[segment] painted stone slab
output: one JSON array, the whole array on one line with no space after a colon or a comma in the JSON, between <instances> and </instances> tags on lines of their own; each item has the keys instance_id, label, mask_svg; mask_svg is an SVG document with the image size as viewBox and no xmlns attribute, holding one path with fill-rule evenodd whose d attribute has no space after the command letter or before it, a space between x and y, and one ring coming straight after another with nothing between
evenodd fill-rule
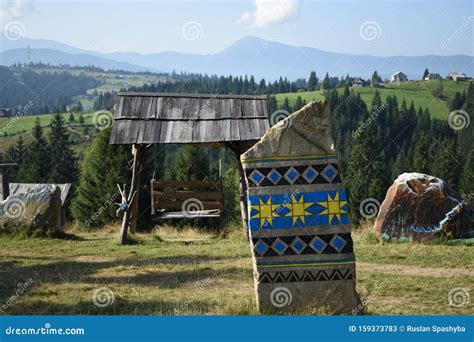
<instances>
[{"instance_id":1,"label":"painted stone slab","mask_svg":"<svg viewBox=\"0 0 474 342\"><path fill-rule=\"evenodd\" d=\"M247 200L248 210L248 226L254 265L255 284L258 306L263 311L303 309L315 312L319 309L335 313L349 313L359 305L360 301L355 289L355 260L352 240L349 228L349 207L347 193L343 186L337 159L334 153L325 104L313 102L269 129L263 138L241 157L245 172L248 188Z\"/></svg>"}]
</instances>

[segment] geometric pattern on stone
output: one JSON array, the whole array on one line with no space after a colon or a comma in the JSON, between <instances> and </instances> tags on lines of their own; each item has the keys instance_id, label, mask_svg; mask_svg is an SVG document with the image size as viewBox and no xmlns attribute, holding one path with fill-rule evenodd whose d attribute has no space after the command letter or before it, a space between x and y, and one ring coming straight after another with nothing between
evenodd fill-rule
<instances>
[{"instance_id":1,"label":"geometric pattern on stone","mask_svg":"<svg viewBox=\"0 0 474 342\"><path fill-rule=\"evenodd\" d=\"M328 243L321 239L320 237L316 236L313 239L309 244L311 248L319 254L321 254L326 248L328 244Z\"/></svg>"},{"instance_id":2,"label":"geometric pattern on stone","mask_svg":"<svg viewBox=\"0 0 474 342\"><path fill-rule=\"evenodd\" d=\"M320 175L330 183L337 177L338 173L338 171L330 164L328 164L323 170Z\"/></svg>"},{"instance_id":3,"label":"geometric pattern on stone","mask_svg":"<svg viewBox=\"0 0 474 342\"><path fill-rule=\"evenodd\" d=\"M293 167L291 167L284 175L284 177L288 183L293 184L296 182L300 175L300 173Z\"/></svg>"},{"instance_id":4,"label":"geometric pattern on stone","mask_svg":"<svg viewBox=\"0 0 474 342\"><path fill-rule=\"evenodd\" d=\"M295 237L292 242L290 246L295 253L300 254L303 252L307 245L301 238L297 237Z\"/></svg>"},{"instance_id":5,"label":"geometric pattern on stone","mask_svg":"<svg viewBox=\"0 0 474 342\"><path fill-rule=\"evenodd\" d=\"M254 246L254 250L256 254L263 255L268 251L270 247L262 240L258 240L258 241Z\"/></svg>"},{"instance_id":6,"label":"geometric pattern on stone","mask_svg":"<svg viewBox=\"0 0 474 342\"><path fill-rule=\"evenodd\" d=\"M249 177L257 186L261 184L265 178L265 177L258 169L254 169L250 175Z\"/></svg>"},{"instance_id":7,"label":"geometric pattern on stone","mask_svg":"<svg viewBox=\"0 0 474 342\"><path fill-rule=\"evenodd\" d=\"M308 166L302 174L302 176L309 184L313 183L319 174L312 166Z\"/></svg>"},{"instance_id":8,"label":"geometric pattern on stone","mask_svg":"<svg viewBox=\"0 0 474 342\"><path fill-rule=\"evenodd\" d=\"M272 249L279 255L283 255L286 250L287 250L288 246L286 243L279 238L275 239L275 240L271 246Z\"/></svg>"},{"instance_id":9,"label":"geometric pattern on stone","mask_svg":"<svg viewBox=\"0 0 474 342\"><path fill-rule=\"evenodd\" d=\"M293 300L289 305L278 309L283 311L301 308L325 306L331 313L349 313L361 303L355 288L355 260L351 236L348 228L349 220L348 198L341 179L331 137L329 111L325 104L312 102L291 115L291 121L289 125L278 123L270 128L260 141L242 155L241 160L248 186L247 197L248 216L247 221L251 242L254 247L258 245L260 252L253 252L256 295L259 308L275 308L272 302L272 292L279 283L286 283L293 296Z\"/></svg>"},{"instance_id":10,"label":"geometric pattern on stone","mask_svg":"<svg viewBox=\"0 0 474 342\"><path fill-rule=\"evenodd\" d=\"M268 179L275 185L277 185L280 180L282 179L282 175L277 171L274 169L272 169L268 175L265 177Z\"/></svg>"},{"instance_id":11,"label":"geometric pattern on stone","mask_svg":"<svg viewBox=\"0 0 474 342\"><path fill-rule=\"evenodd\" d=\"M300 228L323 225L328 225L349 224L348 214L349 210L345 189L314 192L307 192L296 194L289 199L286 194L252 195L248 195L249 219L249 226L250 230L270 229L281 229Z\"/></svg>"},{"instance_id":12,"label":"geometric pattern on stone","mask_svg":"<svg viewBox=\"0 0 474 342\"><path fill-rule=\"evenodd\" d=\"M339 252L343 250L344 247L347 243L347 241L345 240L337 234L331 239L330 244L331 246Z\"/></svg>"},{"instance_id":13,"label":"geometric pattern on stone","mask_svg":"<svg viewBox=\"0 0 474 342\"><path fill-rule=\"evenodd\" d=\"M292 236L259 238L253 238L252 241L256 254L260 257L270 257L280 255L286 256L301 255L337 254L344 253L353 253L353 247L352 240L349 233L340 233L338 234L303 235ZM273 249L268 246L272 246L278 238L291 248L285 248L285 250L282 254L280 249L278 253ZM339 241L346 241L342 247ZM336 241L335 246L330 243L334 240ZM339 239L333 239L337 235Z\"/></svg>"},{"instance_id":14,"label":"geometric pattern on stone","mask_svg":"<svg viewBox=\"0 0 474 342\"><path fill-rule=\"evenodd\" d=\"M258 275L258 281L261 283L286 283L295 282L324 281L345 280L354 279L354 273L353 269L336 269L334 270L306 270L300 271L278 272L263 272Z\"/></svg>"},{"instance_id":15,"label":"geometric pattern on stone","mask_svg":"<svg viewBox=\"0 0 474 342\"><path fill-rule=\"evenodd\" d=\"M293 167L298 173L298 175L292 184L284 177L279 178L275 184L275 178L272 172L275 171L279 174L284 176L290 169L290 167L280 166L274 168L272 167L264 167L250 168L246 170L246 174L249 180L249 187L272 186L276 185L309 184L332 184L341 183L341 179L335 162L320 164L309 163L306 165L297 165ZM327 175L323 177L322 171L326 169L331 177Z\"/></svg>"}]
</instances>

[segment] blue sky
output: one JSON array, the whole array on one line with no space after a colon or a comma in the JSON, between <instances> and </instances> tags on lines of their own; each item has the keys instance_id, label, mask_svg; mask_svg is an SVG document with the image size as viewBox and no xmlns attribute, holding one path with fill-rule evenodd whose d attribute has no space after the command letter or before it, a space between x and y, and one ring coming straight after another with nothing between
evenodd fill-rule
<instances>
[{"instance_id":1,"label":"blue sky","mask_svg":"<svg viewBox=\"0 0 474 342\"><path fill-rule=\"evenodd\" d=\"M206 1L200 0L176 1L89 1L1 0L0 17L3 31L10 21L19 21L23 26L27 37L57 40L80 48L102 52L127 51L150 53L169 50L198 53L213 53L221 51L236 41L249 35L293 45L307 46L329 51L385 56L438 54L447 55L461 54L474 55L474 2L469 0L431 1L399 1L333 0L329 1L309 0L288 0Z\"/></svg>"}]
</instances>

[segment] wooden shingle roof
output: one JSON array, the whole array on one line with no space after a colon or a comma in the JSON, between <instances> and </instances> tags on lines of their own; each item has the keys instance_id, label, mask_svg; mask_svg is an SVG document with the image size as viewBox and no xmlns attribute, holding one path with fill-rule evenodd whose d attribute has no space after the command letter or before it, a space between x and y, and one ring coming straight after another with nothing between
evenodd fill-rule
<instances>
[{"instance_id":1,"label":"wooden shingle roof","mask_svg":"<svg viewBox=\"0 0 474 342\"><path fill-rule=\"evenodd\" d=\"M127 93L118 93L118 101L116 107L110 142L112 144L195 143L220 143L234 141L251 141L260 139L269 128L269 124L265 96L245 96L189 94L153 93Z\"/></svg>"}]
</instances>

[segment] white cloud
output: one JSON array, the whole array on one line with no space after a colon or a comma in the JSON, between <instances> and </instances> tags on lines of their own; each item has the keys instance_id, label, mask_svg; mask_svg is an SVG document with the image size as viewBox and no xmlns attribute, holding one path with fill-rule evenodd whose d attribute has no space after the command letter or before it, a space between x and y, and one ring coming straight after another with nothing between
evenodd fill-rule
<instances>
[{"instance_id":1,"label":"white cloud","mask_svg":"<svg viewBox=\"0 0 474 342\"><path fill-rule=\"evenodd\" d=\"M35 7L34 4L34 0L0 0L0 20L6 22L15 19L19 18L25 15L33 12Z\"/></svg>"},{"instance_id":2,"label":"white cloud","mask_svg":"<svg viewBox=\"0 0 474 342\"><path fill-rule=\"evenodd\" d=\"M297 14L298 6L298 0L254 0L256 9L253 13L245 12L238 21L240 23L254 25L258 27L263 27L268 25L281 23Z\"/></svg>"}]
</instances>

